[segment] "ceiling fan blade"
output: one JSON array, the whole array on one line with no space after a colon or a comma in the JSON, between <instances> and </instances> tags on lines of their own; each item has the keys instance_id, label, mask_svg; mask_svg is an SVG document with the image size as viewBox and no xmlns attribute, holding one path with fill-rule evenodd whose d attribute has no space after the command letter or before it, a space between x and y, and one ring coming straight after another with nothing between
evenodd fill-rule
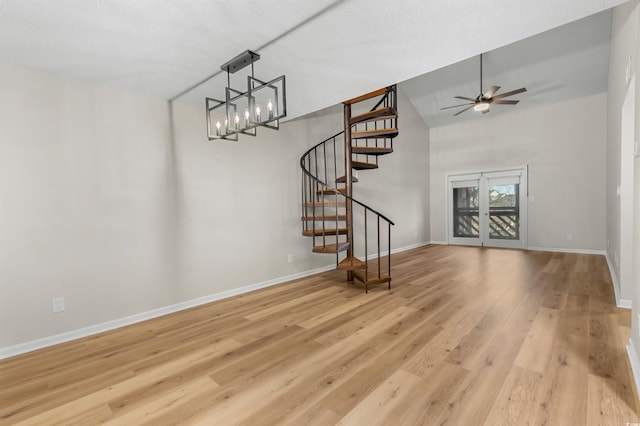
<instances>
[{"instance_id":1,"label":"ceiling fan blade","mask_svg":"<svg viewBox=\"0 0 640 426\"><path fill-rule=\"evenodd\" d=\"M493 86L487 90L483 95L482 97L485 99L489 99L493 97L493 96L500 88L500 86Z\"/></svg>"},{"instance_id":2,"label":"ceiling fan blade","mask_svg":"<svg viewBox=\"0 0 640 426\"><path fill-rule=\"evenodd\" d=\"M519 93L526 92L526 88L521 88L515 90L498 95L494 96L493 97L494 101L496 99L500 99L505 97L514 95Z\"/></svg>"},{"instance_id":3,"label":"ceiling fan blade","mask_svg":"<svg viewBox=\"0 0 640 426\"><path fill-rule=\"evenodd\" d=\"M456 116L462 113L463 112L464 112L473 107L475 105L471 105L467 107L453 115Z\"/></svg>"},{"instance_id":4,"label":"ceiling fan blade","mask_svg":"<svg viewBox=\"0 0 640 426\"><path fill-rule=\"evenodd\" d=\"M465 100L472 101L470 102L474 102L477 100L475 99L466 97L458 96L454 96L454 98Z\"/></svg>"},{"instance_id":5,"label":"ceiling fan blade","mask_svg":"<svg viewBox=\"0 0 640 426\"><path fill-rule=\"evenodd\" d=\"M517 104L520 101L518 100L495 100L495 99L490 103L494 104L513 105Z\"/></svg>"},{"instance_id":6,"label":"ceiling fan blade","mask_svg":"<svg viewBox=\"0 0 640 426\"><path fill-rule=\"evenodd\" d=\"M474 103L467 103L463 104L452 106L444 107L440 109L443 110L448 109L462 107L460 106L474 105Z\"/></svg>"}]
</instances>

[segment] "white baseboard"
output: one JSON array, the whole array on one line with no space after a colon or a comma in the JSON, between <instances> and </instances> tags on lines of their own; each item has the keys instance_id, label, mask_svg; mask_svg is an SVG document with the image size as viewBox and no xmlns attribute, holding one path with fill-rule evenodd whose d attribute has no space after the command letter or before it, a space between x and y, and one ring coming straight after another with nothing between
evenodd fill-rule
<instances>
[{"instance_id":1,"label":"white baseboard","mask_svg":"<svg viewBox=\"0 0 640 426\"><path fill-rule=\"evenodd\" d=\"M307 276L335 269L335 263L327 266L322 267L241 287L167 306L94 325L7 347L0 349L0 360L43 348L108 331L158 317L245 293L290 281Z\"/></svg>"},{"instance_id":2,"label":"white baseboard","mask_svg":"<svg viewBox=\"0 0 640 426\"><path fill-rule=\"evenodd\" d=\"M530 246L526 248L529 250L535 251L558 252L567 253L586 254L590 254L601 255L606 256L606 251L602 250L582 249L565 248L543 247L538 247Z\"/></svg>"},{"instance_id":3,"label":"white baseboard","mask_svg":"<svg viewBox=\"0 0 640 426\"><path fill-rule=\"evenodd\" d=\"M432 244L429 242L420 242L422 243L418 243L394 249L391 250L391 254L394 254L421 247L426 246ZM367 260L372 260L377 258L378 257L378 253L374 253L367 256ZM380 256L387 256L389 252L388 251L384 251L380 253Z\"/></svg>"},{"instance_id":4,"label":"white baseboard","mask_svg":"<svg viewBox=\"0 0 640 426\"><path fill-rule=\"evenodd\" d=\"M626 347L634 379L636 390L636 392L640 392L640 362L637 351L635 349L632 338L629 343Z\"/></svg>"},{"instance_id":5,"label":"white baseboard","mask_svg":"<svg viewBox=\"0 0 640 426\"><path fill-rule=\"evenodd\" d=\"M11 346L0 349L0 360L36 350L97 334L176 312L260 289L334 269L336 264L326 266L241 287L159 308L87 327L82 328ZM394 254L431 244L428 241L394 249L390 252Z\"/></svg>"},{"instance_id":6,"label":"white baseboard","mask_svg":"<svg viewBox=\"0 0 640 426\"><path fill-rule=\"evenodd\" d=\"M390 250L392 254L394 254L402 252L421 247L431 244L430 242L422 242L414 244Z\"/></svg>"},{"instance_id":7,"label":"white baseboard","mask_svg":"<svg viewBox=\"0 0 640 426\"><path fill-rule=\"evenodd\" d=\"M0 359L4 359L50 346L93 335L187 309L238 295L264 288L334 269L336 265L332 264L326 266L245 286L163 307L102 323L7 347L0 349ZM611 273L618 307L631 309L631 300L620 300L618 296L617 282L608 258L605 252L597 251L576 251L569 249L529 248L530 250L553 251L594 254L605 254ZM392 249L390 253L394 254L428 245L447 245L446 241L430 241L413 244L408 246ZM370 255L369 258L373 258L378 255ZM389 252L383 252L383 256Z\"/></svg>"},{"instance_id":8,"label":"white baseboard","mask_svg":"<svg viewBox=\"0 0 640 426\"><path fill-rule=\"evenodd\" d=\"M615 273L615 270L612 263L608 253L605 253L605 256L610 273L613 285L617 307L622 308L628 309L632 309L632 301L628 299L621 299L620 294L619 288L620 288L619 282Z\"/></svg>"}]
</instances>

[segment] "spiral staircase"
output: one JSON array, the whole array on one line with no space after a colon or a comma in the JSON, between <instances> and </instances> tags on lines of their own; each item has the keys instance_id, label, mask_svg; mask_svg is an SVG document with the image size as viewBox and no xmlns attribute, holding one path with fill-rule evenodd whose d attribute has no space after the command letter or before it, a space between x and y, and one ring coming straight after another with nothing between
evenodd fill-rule
<instances>
[{"instance_id":1,"label":"spiral staircase","mask_svg":"<svg viewBox=\"0 0 640 426\"><path fill-rule=\"evenodd\" d=\"M398 135L397 120L397 88L393 85L344 102L344 131L328 138L309 149L300 159L302 171L302 211L303 235L312 238L313 253L335 254L337 269L345 270L349 281L357 280L363 283L367 293L370 285L386 283L391 289L391 265L390 261L392 221L381 213L353 197L353 184L357 182L358 172L379 168L379 157L393 153L393 140Z\"/></svg>"}]
</instances>

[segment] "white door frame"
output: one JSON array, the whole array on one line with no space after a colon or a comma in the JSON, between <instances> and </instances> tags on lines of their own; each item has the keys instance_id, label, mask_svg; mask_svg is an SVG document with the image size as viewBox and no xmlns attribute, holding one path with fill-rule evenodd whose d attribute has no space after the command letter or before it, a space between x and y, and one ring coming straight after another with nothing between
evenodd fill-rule
<instances>
[{"instance_id":1,"label":"white door frame","mask_svg":"<svg viewBox=\"0 0 640 426\"><path fill-rule=\"evenodd\" d=\"M481 245L495 247L526 248L528 239L528 210L527 206L528 190L528 165L499 169L494 169L478 172L463 172L447 174L445 179L446 209L445 219L447 244L475 245ZM496 179L516 175L520 177L519 191L520 239L516 241L508 240L490 239L488 233L489 207L480 203L479 208L479 218L481 235L477 238L454 237L453 230L453 182L469 182L477 179L480 185L479 194L488 193L487 181L492 178Z\"/></svg>"},{"instance_id":2,"label":"white door frame","mask_svg":"<svg viewBox=\"0 0 640 426\"><path fill-rule=\"evenodd\" d=\"M632 300L633 296L633 265L634 191L634 153L635 131L635 77L633 77L628 84L621 112L621 141L620 192L620 226L619 287L618 291L621 299Z\"/></svg>"}]
</instances>

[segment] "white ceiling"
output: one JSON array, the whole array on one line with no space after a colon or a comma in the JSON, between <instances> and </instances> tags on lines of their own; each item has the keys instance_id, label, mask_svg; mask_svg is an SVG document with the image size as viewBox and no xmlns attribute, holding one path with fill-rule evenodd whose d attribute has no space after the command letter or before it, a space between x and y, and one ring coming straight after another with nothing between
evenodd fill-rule
<instances>
[{"instance_id":1,"label":"white ceiling","mask_svg":"<svg viewBox=\"0 0 640 426\"><path fill-rule=\"evenodd\" d=\"M288 109L290 118L306 114L380 87L415 77L618 5L625 0L428 0L306 0L49 0L0 0L0 61L19 64L169 99L216 72L219 66L246 49L258 51L263 57L256 64L256 77L270 79L282 74L287 74ZM205 96L222 97L227 75L220 74L178 100L203 105ZM517 78L512 81L506 78L498 83L503 86L529 84L532 90L549 90L554 83ZM474 87L462 85L454 89L462 95L475 92ZM232 85L241 86L242 71L232 77ZM487 58L487 68L500 66ZM527 65L526 57L520 60L523 67ZM471 71L467 81L477 76Z\"/></svg>"}]
</instances>

